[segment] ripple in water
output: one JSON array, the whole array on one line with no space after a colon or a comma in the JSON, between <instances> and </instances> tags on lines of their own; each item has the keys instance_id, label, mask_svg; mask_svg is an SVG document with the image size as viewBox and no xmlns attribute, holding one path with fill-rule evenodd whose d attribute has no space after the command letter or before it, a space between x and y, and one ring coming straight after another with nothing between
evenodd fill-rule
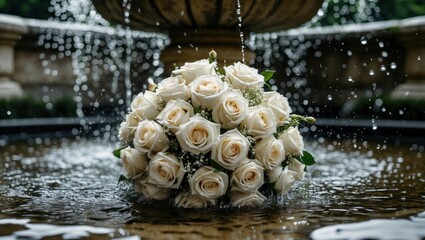
<instances>
[{"instance_id":1,"label":"ripple in water","mask_svg":"<svg viewBox=\"0 0 425 240\"><path fill-rule=\"evenodd\" d=\"M47 228L57 229L57 225L80 226L90 226L111 229L115 232L122 232L120 236L139 235L145 238L159 239L176 238L188 239L205 238L234 239L251 238L288 238L301 239L308 238L313 230L335 225L343 223L362 222L377 219L388 219L397 218L413 232L422 233L413 225L425 227L422 214L417 214L425 211L425 163L422 159L424 147L415 143L412 147L402 147L364 142L338 140L333 142L306 142L309 151L315 153L317 164L309 168L305 180L299 183L280 206L273 203L257 208L217 208L201 210L188 210L175 208L166 203L157 203L147 202L123 185L117 186L117 181L121 171L120 161L113 157L111 152L115 147L108 143L91 140L81 140L77 142L66 140L52 140L47 142L39 141L33 144L19 144L0 147L0 195L0 219L10 219L0 226L0 236L17 236L18 232L29 229L27 224L49 224ZM15 218L24 218L26 222L17 227L8 221ZM402 220L410 217L410 224ZM365 226L364 233L370 232ZM107 233L105 238L111 238ZM372 231L369 236L374 236Z\"/></svg>"}]
</instances>

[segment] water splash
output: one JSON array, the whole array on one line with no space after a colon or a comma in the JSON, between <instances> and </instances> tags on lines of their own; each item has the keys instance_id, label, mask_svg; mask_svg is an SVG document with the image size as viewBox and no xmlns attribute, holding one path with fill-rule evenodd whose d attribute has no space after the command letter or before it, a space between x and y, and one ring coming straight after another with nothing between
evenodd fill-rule
<instances>
[{"instance_id":1,"label":"water splash","mask_svg":"<svg viewBox=\"0 0 425 240\"><path fill-rule=\"evenodd\" d=\"M131 31L128 27L118 26L112 28L95 10L91 2L82 0L53 0L49 10L54 15L49 23L30 21L35 26L41 26L46 29L45 33L39 37L37 44L51 51L39 55L46 73L53 77L63 78L55 67L62 63L67 58L71 58L74 78L74 85L70 94L74 96L74 100L77 104L77 116L82 117L87 115L114 116L122 117L127 111L132 98L133 92L139 92L146 88L148 77L153 76L157 77L163 72L161 63L159 61L159 54L165 46L169 40L163 35L136 31ZM131 0L126 0L124 4L126 24L130 23ZM49 98L54 89L50 86L44 86L43 91Z\"/></svg>"},{"instance_id":2,"label":"water splash","mask_svg":"<svg viewBox=\"0 0 425 240\"><path fill-rule=\"evenodd\" d=\"M134 48L134 42L131 35L131 31L129 26L130 22L130 17L129 19L131 7L131 0L125 0L123 1L124 13L124 19L127 26L125 28L125 34L126 46L125 50L126 58L124 65L125 86L126 88L126 106L127 110L129 110L132 99L132 94L131 87L132 89L131 72L131 63L133 62L132 53L132 52Z\"/></svg>"}]
</instances>

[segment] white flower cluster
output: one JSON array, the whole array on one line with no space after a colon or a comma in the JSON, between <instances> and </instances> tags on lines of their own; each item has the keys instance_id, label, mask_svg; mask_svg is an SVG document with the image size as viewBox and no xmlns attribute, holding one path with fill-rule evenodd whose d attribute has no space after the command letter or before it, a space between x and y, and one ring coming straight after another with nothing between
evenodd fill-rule
<instances>
[{"instance_id":1,"label":"white flower cluster","mask_svg":"<svg viewBox=\"0 0 425 240\"><path fill-rule=\"evenodd\" d=\"M266 199L264 186L271 186L272 190L282 195L287 193L296 180L303 178L306 163L302 161L304 146L303 139L298 130L297 125L301 117L297 115L297 120L293 121L287 98L276 92L264 92L263 87L266 79L257 70L239 62L218 71L215 59L211 58L185 64L180 68L173 71L172 75L159 83L153 91L147 91L136 96L131 104L131 109L119 130L119 136L123 146L119 153L127 179L131 179L137 191L143 193L147 199L166 200L173 198L177 207L196 208L214 205L221 201L226 201L235 206L254 206L262 204ZM245 92L256 93L247 96ZM258 102L254 107L250 102Z\"/></svg>"}]
</instances>

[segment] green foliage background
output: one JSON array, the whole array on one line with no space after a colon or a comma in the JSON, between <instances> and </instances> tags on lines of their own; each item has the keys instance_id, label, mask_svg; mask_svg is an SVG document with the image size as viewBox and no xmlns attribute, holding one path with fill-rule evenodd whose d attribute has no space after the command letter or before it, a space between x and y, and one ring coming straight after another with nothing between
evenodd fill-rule
<instances>
[{"instance_id":1,"label":"green foliage background","mask_svg":"<svg viewBox=\"0 0 425 240\"><path fill-rule=\"evenodd\" d=\"M425 0L380 0L378 5L381 10L381 15L382 19L399 19L421 15L425 15Z\"/></svg>"},{"instance_id":2,"label":"green foliage background","mask_svg":"<svg viewBox=\"0 0 425 240\"><path fill-rule=\"evenodd\" d=\"M50 0L0 0L0 13L10 14L12 15L16 15L27 18L48 19L52 14L49 12Z\"/></svg>"}]
</instances>

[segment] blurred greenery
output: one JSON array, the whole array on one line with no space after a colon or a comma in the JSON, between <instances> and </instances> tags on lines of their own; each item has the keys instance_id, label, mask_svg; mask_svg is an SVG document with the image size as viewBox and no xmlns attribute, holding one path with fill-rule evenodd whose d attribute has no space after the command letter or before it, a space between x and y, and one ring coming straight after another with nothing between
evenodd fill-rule
<instances>
[{"instance_id":1,"label":"blurred greenery","mask_svg":"<svg viewBox=\"0 0 425 240\"><path fill-rule=\"evenodd\" d=\"M381 18L386 20L395 19L399 19L421 15L425 15L425 0L380 0L378 5L381 10Z\"/></svg>"},{"instance_id":2,"label":"blurred greenery","mask_svg":"<svg viewBox=\"0 0 425 240\"><path fill-rule=\"evenodd\" d=\"M425 0L328 0L328 6L324 15L314 25L318 25L322 26L329 25L338 25L350 23L356 23L398 19L402 19L416 16L425 15Z\"/></svg>"},{"instance_id":3,"label":"blurred greenery","mask_svg":"<svg viewBox=\"0 0 425 240\"><path fill-rule=\"evenodd\" d=\"M6 100L7 99L0 99L0 119L32 118L62 117L76 117L76 104L71 97L64 97L50 103L46 103L35 99L31 97L25 97L23 98L18 98Z\"/></svg>"},{"instance_id":4,"label":"blurred greenery","mask_svg":"<svg viewBox=\"0 0 425 240\"><path fill-rule=\"evenodd\" d=\"M53 15L49 12L50 0L0 0L0 13L10 14L12 15L16 15L27 18L46 19Z\"/></svg>"},{"instance_id":5,"label":"blurred greenery","mask_svg":"<svg viewBox=\"0 0 425 240\"><path fill-rule=\"evenodd\" d=\"M346 114L344 114L340 117L351 118L369 119L372 117L383 119L408 120L425 120L425 100L421 99L396 99L389 96L382 96L378 97L371 97L373 98L365 97L359 98L354 104L351 110Z\"/></svg>"}]
</instances>

